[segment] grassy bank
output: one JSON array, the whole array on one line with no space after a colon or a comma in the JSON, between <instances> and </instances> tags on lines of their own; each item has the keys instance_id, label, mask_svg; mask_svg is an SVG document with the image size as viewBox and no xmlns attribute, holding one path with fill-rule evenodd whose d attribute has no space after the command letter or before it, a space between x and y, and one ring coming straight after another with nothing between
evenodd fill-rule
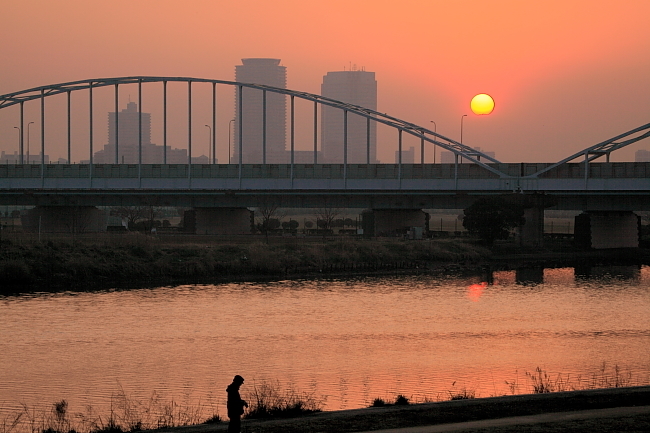
<instances>
[{"instance_id":1,"label":"grassy bank","mask_svg":"<svg viewBox=\"0 0 650 433\"><path fill-rule=\"evenodd\" d=\"M89 239L24 240L20 242L4 240L0 253L0 278L4 292L11 291L43 291L74 288L79 290L132 285L207 282L230 280L264 278L282 278L339 273L355 273L416 269L424 269L432 263L477 263L490 257L490 251L471 242L458 240L445 240L420 242L361 240L347 238L325 239L281 239L267 243L261 238L255 238L202 240L197 238L181 243L139 234L128 234Z\"/></svg>"},{"instance_id":2,"label":"grassy bank","mask_svg":"<svg viewBox=\"0 0 650 433\"><path fill-rule=\"evenodd\" d=\"M385 428L394 428L556 412L641 405L650 405L650 390L645 379L636 378L616 365L608 367L604 362L600 369L585 380L570 379L568 374L550 375L539 367L533 372L526 372L524 383L510 384L510 395L476 399L474 391L463 389L436 393L437 397L414 401L401 393L389 400L375 398L367 409L358 409L324 412L325 397L295 389L292 385L271 382L251 383L241 393L249 405L243 416L245 431L277 433L282 432L349 432ZM0 408L0 433L133 433L143 430L150 430L205 433L224 430L228 420L219 413L225 402L179 402L165 399L154 391L148 400L141 401L128 396L121 387L110 395L110 409L98 410L87 404L83 411L70 407L65 399L43 407L30 407L23 403L20 410L4 411Z\"/></svg>"},{"instance_id":3,"label":"grassy bank","mask_svg":"<svg viewBox=\"0 0 650 433\"><path fill-rule=\"evenodd\" d=\"M650 405L650 386L642 386L529 394L471 399L452 399L444 401L413 404L399 403L399 395L394 404L377 406L367 408L327 412L317 410L303 411L296 417L295 410L285 405L285 409L292 409L285 416L265 417L245 416L241 431L261 433L298 433L355 432L390 428L395 429L428 425L434 425L561 412ZM214 413L207 421L205 407L192 407L175 404L164 404L160 413L152 414L152 403L141 404L122 396L112 406L110 414L103 417L87 409L85 413L73 413L65 400L52 404L49 410L39 411L25 407L23 411L0 418L0 433L131 433L154 428L159 433L204 433L227 431L227 420ZM650 415L644 414L633 418L632 423L639 429L631 431L646 431L650 424ZM599 431L627 431L630 419L620 419L610 422L612 429ZM552 430L557 431L595 431L581 429L579 423L576 430ZM537 429L523 431L545 431L546 425L540 425ZM521 431L514 427L504 431Z\"/></svg>"},{"instance_id":4,"label":"grassy bank","mask_svg":"<svg viewBox=\"0 0 650 433\"><path fill-rule=\"evenodd\" d=\"M406 272L447 272L510 269L517 267L548 267L575 266L586 263L597 264L650 264L650 254L648 249L585 251L576 250L569 242L550 243L543 249L523 249L512 242L499 243L489 249L468 238L438 239L415 241L396 239L364 239L344 237L268 238L252 236L232 237L187 236L181 237L149 236L136 233L67 237L50 237L44 240L27 236L4 239L0 246L0 296L23 292L141 287L160 285L206 283L267 279L374 274Z\"/></svg>"}]
</instances>

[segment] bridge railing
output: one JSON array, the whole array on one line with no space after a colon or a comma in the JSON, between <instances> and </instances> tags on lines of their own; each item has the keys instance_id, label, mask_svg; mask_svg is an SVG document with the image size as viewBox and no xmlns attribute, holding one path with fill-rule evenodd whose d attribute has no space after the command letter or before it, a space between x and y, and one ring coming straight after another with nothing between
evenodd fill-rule
<instances>
[{"instance_id":1,"label":"bridge railing","mask_svg":"<svg viewBox=\"0 0 650 433\"><path fill-rule=\"evenodd\" d=\"M456 171L456 164L352 164L295 164L292 169L291 164L244 164L241 168L241 177L245 179L378 179L455 179L495 179L499 177L495 173L475 164L459 164ZM193 164L188 175L188 166L184 164L97 164L91 166L87 164L48 164L43 167L39 164L22 165L6 164L0 166L0 178L24 179L47 178L122 178L126 179L151 178L237 179L240 175L239 166L234 164ZM616 162L612 163L590 163L589 178L650 178L650 162ZM552 164L537 163L490 164L497 170L514 178L524 178ZM579 163L566 163L543 173L539 178L550 179L576 179L584 177L585 164Z\"/></svg>"},{"instance_id":2,"label":"bridge railing","mask_svg":"<svg viewBox=\"0 0 650 433\"><path fill-rule=\"evenodd\" d=\"M406 179L452 179L457 178L486 179L500 178L494 173L474 164L459 164L457 171L454 164L364 164L296 164L292 166L288 164L242 164L241 169L241 178L246 179ZM36 164L26 165L5 164L0 166L0 178L18 179L23 178L123 178L127 179L148 178L191 178L195 179L218 178L238 179L240 175L240 167L234 164L227 165L195 164L191 166L191 173L188 174L188 164L144 164L140 166L136 164L95 164L91 166L87 164L49 164L42 167Z\"/></svg>"},{"instance_id":3,"label":"bridge railing","mask_svg":"<svg viewBox=\"0 0 650 433\"><path fill-rule=\"evenodd\" d=\"M604 179L613 178L626 178L630 179L635 178L650 178L650 162L604 162L602 163L590 163L587 174L588 178L600 178ZM585 177L585 163L565 163L541 174L538 178L567 178L576 179Z\"/></svg>"}]
</instances>

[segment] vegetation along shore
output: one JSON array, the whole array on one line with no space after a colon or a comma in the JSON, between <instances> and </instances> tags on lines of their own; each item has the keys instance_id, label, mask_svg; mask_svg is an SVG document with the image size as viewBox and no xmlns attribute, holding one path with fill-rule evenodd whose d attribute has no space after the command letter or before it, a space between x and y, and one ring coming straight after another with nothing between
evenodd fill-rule
<instances>
[{"instance_id":1,"label":"vegetation along shore","mask_svg":"<svg viewBox=\"0 0 650 433\"><path fill-rule=\"evenodd\" d=\"M282 237L264 239L256 236L231 237L227 238L199 236L176 238L155 237L137 233L87 237L63 237L40 240L32 238L4 239L0 247L0 296L22 292L105 289L111 288L148 287L159 285L207 283L287 278L333 277L398 273L434 273L483 272L520 266L575 266L586 263L650 264L650 249L585 251L573 248L569 242L550 243L543 249L523 249L510 242L498 243L488 248L477 241L467 238L428 239L415 241L400 239L363 239L347 237L286 238Z\"/></svg>"},{"instance_id":2,"label":"vegetation along shore","mask_svg":"<svg viewBox=\"0 0 650 433\"><path fill-rule=\"evenodd\" d=\"M619 381L607 376L608 382L591 384L585 389L576 389L571 386L557 388L555 380L546 381L543 387L533 386L532 394L516 394L475 399L472 393L451 393L443 400L410 401L408 397L400 395L388 403L378 398L367 408L325 412L321 410L319 402L313 395L292 391L282 391L280 385L262 384L245 396L251 404L244 415L243 431L262 433L299 433L353 432L454 423L550 413L630 407L650 406L650 386L630 386L627 380ZM0 413L0 433L130 433L145 430L155 430L159 433L207 433L227 431L227 418L222 417L214 407L184 405L173 402L161 402L153 396L150 402L133 401L121 391L112 400L110 413L101 415L88 406L84 412L77 412L64 400L56 402L47 409L38 409L24 405L21 410L10 413ZM536 429L524 431L594 431L594 427L605 428L596 431L646 431L650 426L650 411L641 414L614 418L602 421L595 420L585 422L583 427L580 423L566 424L567 429L550 430L547 423ZM520 431L514 427L503 431Z\"/></svg>"}]
</instances>

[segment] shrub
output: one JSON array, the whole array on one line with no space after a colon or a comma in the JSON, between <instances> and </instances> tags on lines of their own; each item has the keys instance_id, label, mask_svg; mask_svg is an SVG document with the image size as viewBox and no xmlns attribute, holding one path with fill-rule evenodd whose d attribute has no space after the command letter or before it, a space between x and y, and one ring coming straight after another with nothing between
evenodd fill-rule
<instances>
[{"instance_id":1,"label":"shrub","mask_svg":"<svg viewBox=\"0 0 650 433\"><path fill-rule=\"evenodd\" d=\"M555 382L551 379L549 375L538 366L535 373L526 372L526 376L532 381L533 392L537 394L548 393L556 391Z\"/></svg>"},{"instance_id":2,"label":"shrub","mask_svg":"<svg viewBox=\"0 0 650 433\"><path fill-rule=\"evenodd\" d=\"M223 422L219 414L214 414L209 418L204 421L203 424L215 424Z\"/></svg>"},{"instance_id":3,"label":"shrub","mask_svg":"<svg viewBox=\"0 0 650 433\"><path fill-rule=\"evenodd\" d=\"M379 398L375 398L372 403L371 407L382 407L386 405L385 401L383 399Z\"/></svg>"},{"instance_id":4,"label":"shrub","mask_svg":"<svg viewBox=\"0 0 650 433\"><path fill-rule=\"evenodd\" d=\"M322 411L322 401L315 398L313 394L303 393L298 393L292 387L282 391L278 382L274 384L263 382L259 385L255 384L252 391L248 397L250 406L246 411L243 418L252 419L289 418Z\"/></svg>"},{"instance_id":5,"label":"shrub","mask_svg":"<svg viewBox=\"0 0 650 433\"><path fill-rule=\"evenodd\" d=\"M457 400L474 399L475 397L475 391L471 390L467 390L466 388L462 388L464 389L454 392L449 391L450 399L451 400Z\"/></svg>"},{"instance_id":6,"label":"shrub","mask_svg":"<svg viewBox=\"0 0 650 433\"><path fill-rule=\"evenodd\" d=\"M30 268L24 260L21 259L17 260L8 260L0 263L0 275L5 282L10 283L26 283L31 281Z\"/></svg>"},{"instance_id":7,"label":"shrub","mask_svg":"<svg viewBox=\"0 0 650 433\"><path fill-rule=\"evenodd\" d=\"M523 207L512 201L507 200L501 197L485 197L477 200L470 206L464 210L463 226L471 233L477 235L490 247L496 239L506 239L509 235L510 230L525 222Z\"/></svg>"},{"instance_id":8,"label":"shrub","mask_svg":"<svg viewBox=\"0 0 650 433\"><path fill-rule=\"evenodd\" d=\"M397 396L395 401L395 405L409 405L410 403L409 399L403 395L401 394Z\"/></svg>"}]
</instances>

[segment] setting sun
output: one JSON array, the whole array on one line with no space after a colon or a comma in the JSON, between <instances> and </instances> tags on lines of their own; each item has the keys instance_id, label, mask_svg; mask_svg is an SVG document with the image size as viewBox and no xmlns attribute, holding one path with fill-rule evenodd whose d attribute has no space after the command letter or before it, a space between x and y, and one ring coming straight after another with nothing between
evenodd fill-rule
<instances>
[{"instance_id":1,"label":"setting sun","mask_svg":"<svg viewBox=\"0 0 650 433\"><path fill-rule=\"evenodd\" d=\"M473 98L470 105L473 112L478 115L485 115L489 114L493 111L495 104L493 99L490 95L482 93L475 96Z\"/></svg>"}]
</instances>

